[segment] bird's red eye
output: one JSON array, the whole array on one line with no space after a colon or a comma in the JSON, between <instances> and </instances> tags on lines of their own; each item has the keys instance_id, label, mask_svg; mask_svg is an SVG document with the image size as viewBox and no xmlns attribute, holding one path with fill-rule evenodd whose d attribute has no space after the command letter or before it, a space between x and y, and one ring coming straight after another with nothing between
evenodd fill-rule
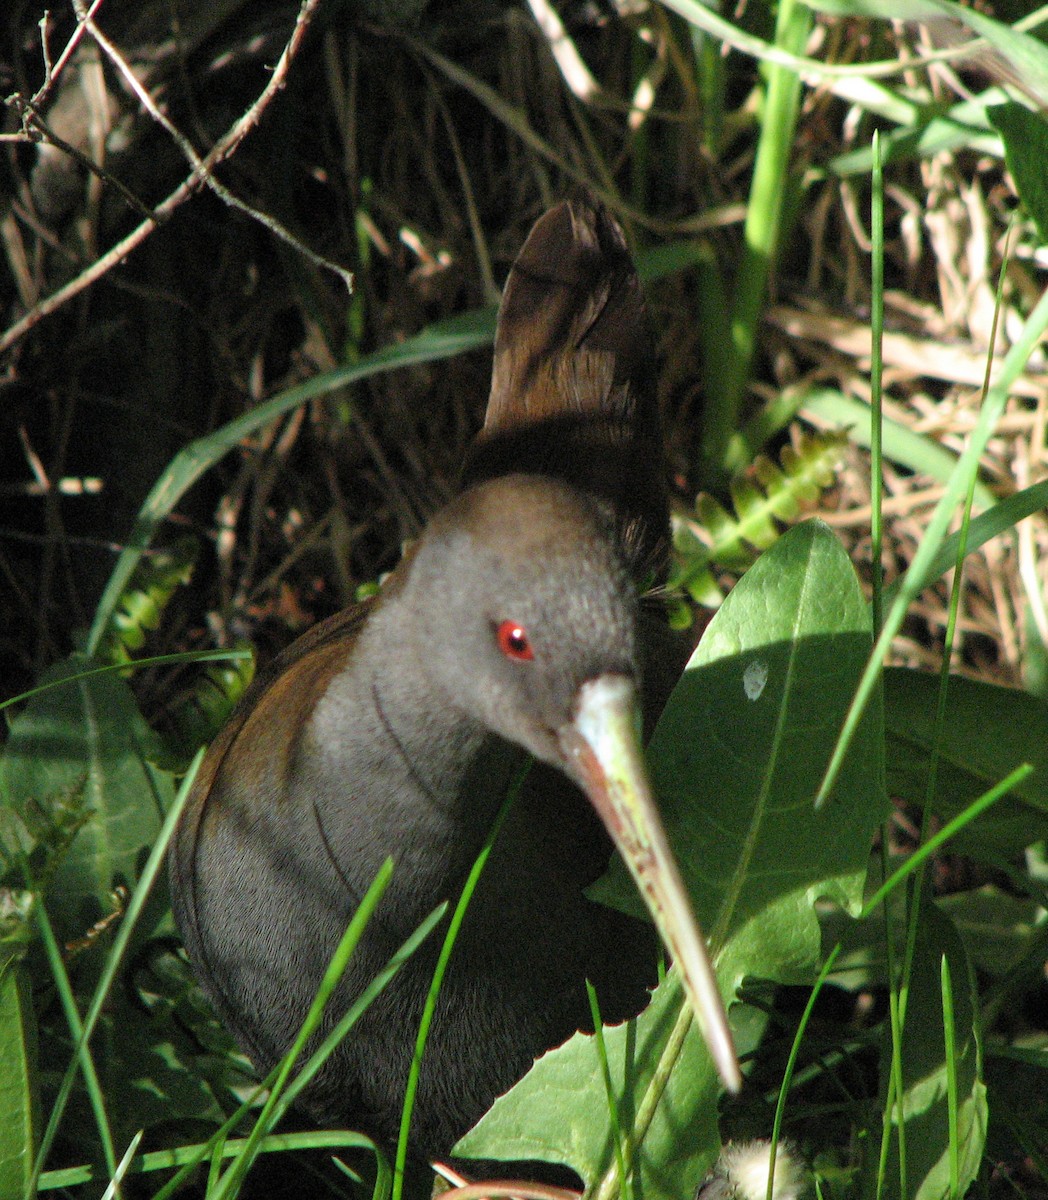
<instances>
[{"instance_id":1,"label":"bird's red eye","mask_svg":"<svg viewBox=\"0 0 1048 1200\"><path fill-rule=\"evenodd\" d=\"M534 652L526 630L518 623L512 620L504 620L498 626L496 635L499 648L505 657L518 661L527 661L534 659Z\"/></svg>"}]
</instances>

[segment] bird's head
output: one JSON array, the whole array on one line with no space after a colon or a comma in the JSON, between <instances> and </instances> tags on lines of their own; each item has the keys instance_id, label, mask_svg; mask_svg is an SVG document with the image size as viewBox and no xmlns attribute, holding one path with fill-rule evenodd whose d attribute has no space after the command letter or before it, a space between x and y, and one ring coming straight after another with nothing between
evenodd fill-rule
<instances>
[{"instance_id":1,"label":"bird's head","mask_svg":"<svg viewBox=\"0 0 1048 1200\"><path fill-rule=\"evenodd\" d=\"M613 676L635 695L639 682L636 598L616 543L613 519L599 502L557 480L521 475L493 480L470 489L431 521L412 565L410 601L422 641L416 650L419 665L452 705L497 734L575 775L563 745L563 733L575 720L582 690L594 680Z\"/></svg>"},{"instance_id":2,"label":"bird's head","mask_svg":"<svg viewBox=\"0 0 1048 1200\"><path fill-rule=\"evenodd\" d=\"M724 1010L702 938L655 806L639 741L638 609L610 512L597 500L553 478L512 474L471 487L431 521L416 551L404 599L412 609L416 664L447 702L478 724L561 769L587 794L623 856L676 963L725 1082L735 1090L741 1081Z\"/></svg>"}]
</instances>

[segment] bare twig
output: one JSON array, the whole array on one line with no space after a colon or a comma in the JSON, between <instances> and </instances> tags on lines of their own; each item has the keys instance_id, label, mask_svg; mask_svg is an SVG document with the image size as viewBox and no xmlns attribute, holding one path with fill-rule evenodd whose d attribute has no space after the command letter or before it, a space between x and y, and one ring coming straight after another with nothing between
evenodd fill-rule
<instances>
[{"instance_id":1,"label":"bare twig","mask_svg":"<svg viewBox=\"0 0 1048 1200\"><path fill-rule=\"evenodd\" d=\"M26 102L16 95L9 98L9 102L18 109L22 118L23 130L30 139L37 142L44 141L55 146L71 157L86 170L96 176L103 184L113 187L123 198L127 204L141 215L151 219L154 215L153 210L131 191L115 176L98 165L92 158L64 139L35 111L30 106L31 102Z\"/></svg>"},{"instance_id":2,"label":"bare twig","mask_svg":"<svg viewBox=\"0 0 1048 1200\"><path fill-rule=\"evenodd\" d=\"M52 64L48 42L48 23L51 15L46 11L40 19L41 51L44 67L44 82L34 95L27 101L17 92L5 98L4 103L18 109L23 124L20 132L0 134L0 142L38 142L42 131L62 149L70 153L70 148L53 136L42 124L39 113L46 103L55 84L86 32L86 18L92 18L104 0L94 0L86 14L81 14L75 29L57 62ZM98 170L94 163L88 163L89 170Z\"/></svg>"},{"instance_id":3,"label":"bare twig","mask_svg":"<svg viewBox=\"0 0 1048 1200\"><path fill-rule=\"evenodd\" d=\"M99 28L88 18L87 23L94 38L116 68L140 103L154 120L172 137L193 168L201 169L202 160L192 143L160 109L125 59ZM263 225L319 267L329 269L340 276L351 293L353 286L353 277L351 272L317 254L271 216L253 208L233 194L208 171L203 177L205 182L226 204L243 212Z\"/></svg>"},{"instance_id":4,"label":"bare twig","mask_svg":"<svg viewBox=\"0 0 1048 1200\"><path fill-rule=\"evenodd\" d=\"M266 86L258 98L204 157L198 161L190 175L154 209L154 214L83 271L78 277L39 303L0 337L0 354L9 349L30 330L121 262L182 204L204 186L209 186L211 173L217 165L229 158L258 123L275 96L286 84L290 64L299 50L320 0L303 0L292 33Z\"/></svg>"},{"instance_id":5,"label":"bare twig","mask_svg":"<svg viewBox=\"0 0 1048 1200\"><path fill-rule=\"evenodd\" d=\"M91 20L101 6L104 0L94 0L89 9L84 13L78 13L78 23L60 57L52 67L48 53L46 29L47 13L41 20L41 36L45 70L44 82L27 104L32 110L39 111L45 104L54 86L82 39L86 30L87 21Z\"/></svg>"}]
</instances>

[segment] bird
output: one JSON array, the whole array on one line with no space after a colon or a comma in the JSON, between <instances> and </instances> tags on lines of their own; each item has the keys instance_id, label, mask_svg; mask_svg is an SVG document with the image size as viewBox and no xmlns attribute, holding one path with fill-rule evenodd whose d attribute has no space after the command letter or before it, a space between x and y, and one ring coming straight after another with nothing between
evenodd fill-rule
<instances>
[{"instance_id":1,"label":"bird","mask_svg":"<svg viewBox=\"0 0 1048 1200\"><path fill-rule=\"evenodd\" d=\"M491 391L483 427L468 453L458 493L433 515L376 597L316 625L258 675L205 757L171 844L169 867L173 912L193 968L214 1009L260 1072L267 1072L289 1048L349 919L387 855L395 860L392 878L326 1011L322 1037L410 933L443 900L455 901L521 763L534 762L495 842L454 947L423 1058L411 1129L413 1162L447 1156L460 1136L546 1051L592 1025L585 981L594 984L604 1020L618 1022L641 1011L657 978L661 946L650 924L587 899L585 893L620 847L676 963L728 1086L739 1085L731 1036L702 941L650 793L637 729L644 706L649 726L681 663L661 623L637 598L665 577L670 535L652 350L641 288L621 229L603 205L586 198L561 202L538 219L510 271L498 316ZM317 1122L363 1130L387 1148L395 1143L418 1024L440 947L440 936L428 939L366 1012L301 1096L303 1109Z\"/></svg>"}]
</instances>

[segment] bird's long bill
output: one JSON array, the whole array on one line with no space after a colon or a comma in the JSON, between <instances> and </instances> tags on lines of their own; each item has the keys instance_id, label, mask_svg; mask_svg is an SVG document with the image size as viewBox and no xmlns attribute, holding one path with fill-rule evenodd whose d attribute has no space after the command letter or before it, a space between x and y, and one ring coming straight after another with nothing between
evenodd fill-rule
<instances>
[{"instance_id":1,"label":"bird's long bill","mask_svg":"<svg viewBox=\"0 0 1048 1200\"><path fill-rule=\"evenodd\" d=\"M730 1091L739 1091L741 1077L726 1013L701 933L656 808L643 759L638 736L638 705L635 685L623 675L608 675L589 681L581 687L575 719L559 733L561 745L575 775L606 826L634 878L681 976L688 999L697 1017L722 1080Z\"/></svg>"}]
</instances>

